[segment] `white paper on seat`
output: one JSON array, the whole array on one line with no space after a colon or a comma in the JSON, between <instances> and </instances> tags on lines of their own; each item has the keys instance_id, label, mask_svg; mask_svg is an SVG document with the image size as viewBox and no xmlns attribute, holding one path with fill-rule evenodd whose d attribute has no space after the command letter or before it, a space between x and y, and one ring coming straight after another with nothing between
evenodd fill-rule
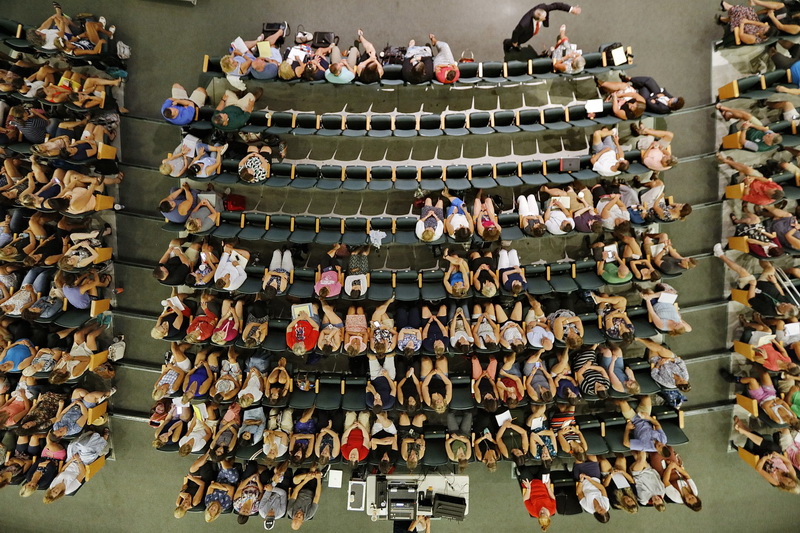
<instances>
[{"instance_id":1,"label":"white paper on seat","mask_svg":"<svg viewBox=\"0 0 800 533\"><path fill-rule=\"evenodd\" d=\"M659 297L658 301L660 302L658 303L666 303L671 304L677 301L677 294L675 293L671 293L663 292Z\"/></svg>"},{"instance_id":2,"label":"white paper on seat","mask_svg":"<svg viewBox=\"0 0 800 533\"><path fill-rule=\"evenodd\" d=\"M598 113L603 111L603 99L592 99L586 101L585 105L585 109L587 113Z\"/></svg>"},{"instance_id":3,"label":"white paper on seat","mask_svg":"<svg viewBox=\"0 0 800 533\"><path fill-rule=\"evenodd\" d=\"M621 65L627 63L627 55L622 47L618 47L611 51L612 59L615 66Z\"/></svg>"}]
</instances>

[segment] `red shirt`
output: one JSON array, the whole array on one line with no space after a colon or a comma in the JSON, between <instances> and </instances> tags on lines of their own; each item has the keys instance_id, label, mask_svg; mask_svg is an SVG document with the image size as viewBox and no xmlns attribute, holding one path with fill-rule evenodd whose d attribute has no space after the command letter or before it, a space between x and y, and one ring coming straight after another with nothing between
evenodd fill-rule
<instances>
[{"instance_id":1,"label":"red shirt","mask_svg":"<svg viewBox=\"0 0 800 533\"><path fill-rule=\"evenodd\" d=\"M766 182L758 180L753 180L749 186L747 194L743 195L741 199L742 201L758 205L768 205L774 202L774 200L766 195L768 190L782 190L781 184L769 181Z\"/></svg>"},{"instance_id":2,"label":"red shirt","mask_svg":"<svg viewBox=\"0 0 800 533\"><path fill-rule=\"evenodd\" d=\"M792 361L791 358L785 356L780 352L770 343L759 347L763 350L765 362L762 366L768 370L773 371L779 371L780 369L778 365L779 362L789 363Z\"/></svg>"},{"instance_id":3,"label":"red shirt","mask_svg":"<svg viewBox=\"0 0 800 533\"><path fill-rule=\"evenodd\" d=\"M451 84L456 82L460 77L460 69L449 66L436 70L435 75L436 79L441 83L446 84ZM455 76L453 79L448 81L446 78L447 73L451 70L455 70Z\"/></svg>"},{"instance_id":4,"label":"red shirt","mask_svg":"<svg viewBox=\"0 0 800 533\"><path fill-rule=\"evenodd\" d=\"M286 336L286 343L290 350L297 342L302 342L307 352L313 350L317 342L319 335L319 331L315 329L311 323L305 320L299 320L295 325L293 329L287 331Z\"/></svg>"},{"instance_id":5,"label":"red shirt","mask_svg":"<svg viewBox=\"0 0 800 533\"><path fill-rule=\"evenodd\" d=\"M551 516L556 515L556 504L555 499L551 498L547 488L540 479L535 479L531 481L531 491L528 499L523 502L531 517L538 517L542 508L547 508Z\"/></svg>"},{"instance_id":6,"label":"red shirt","mask_svg":"<svg viewBox=\"0 0 800 533\"><path fill-rule=\"evenodd\" d=\"M364 435L360 429L353 429L348 436L347 441L341 444L341 455L344 460L349 460L350 452L355 449L358 450L359 461L363 461L367 458L369 451L364 445Z\"/></svg>"}]
</instances>

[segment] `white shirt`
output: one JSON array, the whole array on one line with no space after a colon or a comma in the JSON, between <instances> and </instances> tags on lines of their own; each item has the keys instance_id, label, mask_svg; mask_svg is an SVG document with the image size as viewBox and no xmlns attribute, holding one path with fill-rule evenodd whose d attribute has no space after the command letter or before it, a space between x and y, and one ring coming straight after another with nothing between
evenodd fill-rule
<instances>
[{"instance_id":1,"label":"white shirt","mask_svg":"<svg viewBox=\"0 0 800 533\"><path fill-rule=\"evenodd\" d=\"M611 167L618 163L617 153L613 150L608 150L601 155L596 161L593 166L593 170L602 176L611 177L609 176L614 176L620 173L619 171L612 170Z\"/></svg>"},{"instance_id":2,"label":"white shirt","mask_svg":"<svg viewBox=\"0 0 800 533\"><path fill-rule=\"evenodd\" d=\"M550 211L547 221L545 223L546 228L551 234L558 235L563 235L568 233L560 229L564 221L569 221L574 228L574 221L571 217L567 217L566 214L561 211L556 209Z\"/></svg>"},{"instance_id":3,"label":"white shirt","mask_svg":"<svg viewBox=\"0 0 800 533\"><path fill-rule=\"evenodd\" d=\"M695 496L699 495L696 485L693 479L685 480L680 478L676 483L679 488L675 488L672 484L666 488L665 495L671 502L678 503L683 503L681 492L687 486Z\"/></svg>"},{"instance_id":4,"label":"white shirt","mask_svg":"<svg viewBox=\"0 0 800 533\"><path fill-rule=\"evenodd\" d=\"M438 220L434 230L434 235L431 241L435 241L442 237L443 231L443 223ZM421 219L416 225L415 232L418 239L422 240L422 235L425 229L424 223Z\"/></svg>"},{"instance_id":5,"label":"white shirt","mask_svg":"<svg viewBox=\"0 0 800 533\"><path fill-rule=\"evenodd\" d=\"M233 291L239 288L247 280L247 275L245 271L246 261L237 255L233 260L230 254L226 252L221 256L219 264L214 277L215 282L227 274L231 274L225 290ZM238 261L238 265L233 265L234 260Z\"/></svg>"},{"instance_id":6,"label":"white shirt","mask_svg":"<svg viewBox=\"0 0 800 533\"><path fill-rule=\"evenodd\" d=\"M59 483L64 482L65 486L65 494L68 495L76 491L82 484L76 479L80 474L80 470L77 462L72 462L60 473L54 478L49 488L56 487Z\"/></svg>"},{"instance_id":7,"label":"white shirt","mask_svg":"<svg viewBox=\"0 0 800 533\"><path fill-rule=\"evenodd\" d=\"M451 216L450 223L451 226L454 231L460 228L468 228L469 224L466 216L462 214L456 213Z\"/></svg>"},{"instance_id":8,"label":"white shirt","mask_svg":"<svg viewBox=\"0 0 800 533\"><path fill-rule=\"evenodd\" d=\"M588 480L581 481L582 486L581 486L584 496L580 501L581 506L585 512L592 514L596 512L594 506L594 501L597 500L600 502L602 508L607 512L610 508L610 500L602 495L601 491ZM597 482L599 482L598 478L592 478Z\"/></svg>"},{"instance_id":9,"label":"white shirt","mask_svg":"<svg viewBox=\"0 0 800 533\"><path fill-rule=\"evenodd\" d=\"M538 347L542 347L542 340L546 338L550 340L551 342L554 341L554 334L546 330L540 326L535 326L532 330L528 332L526 336L531 346Z\"/></svg>"}]
</instances>

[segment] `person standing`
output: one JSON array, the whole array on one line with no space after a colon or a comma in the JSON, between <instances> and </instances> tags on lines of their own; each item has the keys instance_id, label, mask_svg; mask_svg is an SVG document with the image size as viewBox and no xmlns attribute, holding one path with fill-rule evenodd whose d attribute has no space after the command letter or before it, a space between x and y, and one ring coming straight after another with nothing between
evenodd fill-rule
<instances>
[{"instance_id":1,"label":"person standing","mask_svg":"<svg viewBox=\"0 0 800 533\"><path fill-rule=\"evenodd\" d=\"M549 4L542 3L535 6L522 17L515 28L512 33L512 37L503 41L504 52L508 52L512 50L519 50L520 46L528 41L533 37L537 35L542 27L549 27L549 16L551 11L564 11L576 15L580 15L582 10L580 6L574 6L561 2L554 2Z\"/></svg>"}]
</instances>

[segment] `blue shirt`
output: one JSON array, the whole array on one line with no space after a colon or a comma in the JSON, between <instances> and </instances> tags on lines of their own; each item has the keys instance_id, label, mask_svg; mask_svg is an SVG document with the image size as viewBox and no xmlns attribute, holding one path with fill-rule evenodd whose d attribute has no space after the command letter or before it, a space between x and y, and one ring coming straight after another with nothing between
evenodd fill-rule
<instances>
[{"instance_id":1,"label":"blue shirt","mask_svg":"<svg viewBox=\"0 0 800 533\"><path fill-rule=\"evenodd\" d=\"M176 125L186 125L192 123L195 117L195 105L189 106L172 103L172 99L167 99L161 108L161 113L167 122ZM164 114L165 110L171 107L178 111L177 117L171 119L166 117Z\"/></svg>"},{"instance_id":2,"label":"blue shirt","mask_svg":"<svg viewBox=\"0 0 800 533\"><path fill-rule=\"evenodd\" d=\"M794 85L800 86L800 61L796 61L789 69L792 81Z\"/></svg>"},{"instance_id":3,"label":"blue shirt","mask_svg":"<svg viewBox=\"0 0 800 533\"><path fill-rule=\"evenodd\" d=\"M667 443L667 437L663 430L656 430L650 422L642 418L637 414L632 420L634 427L632 431L629 447L632 451L657 452L652 442L656 440L662 443Z\"/></svg>"},{"instance_id":4,"label":"blue shirt","mask_svg":"<svg viewBox=\"0 0 800 533\"><path fill-rule=\"evenodd\" d=\"M325 73L325 78L328 82L332 83L341 84L346 84L351 82L355 79L355 74L347 68L343 67L342 66L339 76L334 75L329 69Z\"/></svg>"}]
</instances>

